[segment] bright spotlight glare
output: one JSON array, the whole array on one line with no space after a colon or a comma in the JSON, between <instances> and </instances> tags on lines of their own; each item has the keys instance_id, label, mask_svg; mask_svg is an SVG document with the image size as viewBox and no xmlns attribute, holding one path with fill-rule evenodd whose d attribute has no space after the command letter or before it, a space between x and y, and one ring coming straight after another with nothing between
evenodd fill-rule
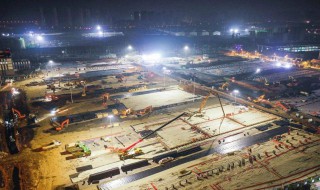
<instances>
[{"instance_id":1,"label":"bright spotlight glare","mask_svg":"<svg viewBox=\"0 0 320 190\"><path fill-rule=\"evenodd\" d=\"M133 48L130 44L128 47L128 50L132 50Z\"/></svg>"},{"instance_id":2,"label":"bright spotlight glare","mask_svg":"<svg viewBox=\"0 0 320 190\"><path fill-rule=\"evenodd\" d=\"M43 41L43 37L39 35L35 38L39 41Z\"/></svg>"},{"instance_id":3,"label":"bright spotlight glare","mask_svg":"<svg viewBox=\"0 0 320 190\"><path fill-rule=\"evenodd\" d=\"M259 67L256 71L256 73L260 73L261 71L261 69Z\"/></svg>"},{"instance_id":4,"label":"bright spotlight glare","mask_svg":"<svg viewBox=\"0 0 320 190\"><path fill-rule=\"evenodd\" d=\"M237 33L240 31L238 29L234 29L234 32Z\"/></svg>"},{"instance_id":5,"label":"bright spotlight glare","mask_svg":"<svg viewBox=\"0 0 320 190\"><path fill-rule=\"evenodd\" d=\"M99 25L97 25L96 29L99 30L101 30L101 26Z\"/></svg>"},{"instance_id":6,"label":"bright spotlight glare","mask_svg":"<svg viewBox=\"0 0 320 190\"><path fill-rule=\"evenodd\" d=\"M280 61L279 63L278 61L276 64L277 67L280 67L281 65Z\"/></svg>"},{"instance_id":7,"label":"bright spotlight glare","mask_svg":"<svg viewBox=\"0 0 320 190\"><path fill-rule=\"evenodd\" d=\"M185 51L189 50L189 46L184 46L184 50L187 50Z\"/></svg>"},{"instance_id":8,"label":"bright spotlight glare","mask_svg":"<svg viewBox=\"0 0 320 190\"><path fill-rule=\"evenodd\" d=\"M147 61L153 61L157 60L161 58L161 54L157 53L152 53L154 54L144 55L143 54L142 58Z\"/></svg>"},{"instance_id":9,"label":"bright spotlight glare","mask_svg":"<svg viewBox=\"0 0 320 190\"><path fill-rule=\"evenodd\" d=\"M12 88L12 94L15 95L19 94L19 90L18 92L15 88Z\"/></svg>"},{"instance_id":10,"label":"bright spotlight glare","mask_svg":"<svg viewBox=\"0 0 320 190\"><path fill-rule=\"evenodd\" d=\"M238 94L239 92L239 90L235 89L237 90L233 90L233 93Z\"/></svg>"},{"instance_id":11,"label":"bright spotlight glare","mask_svg":"<svg viewBox=\"0 0 320 190\"><path fill-rule=\"evenodd\" d=\"M100 31L99 30L98 35L102 36L104 34L102 33L104 32Z\"/></svg>"},{"instance_id":12,"label":"bright spotlight glare","mask_svg":"<svg viewBox=\"0 0 320 190\"><path fill-rule=\"evenodd\" d=\"M285 68L291 68L293 66L289 63L287 63L286 65L285 63Z\"/></svg>"},{"instance_id":13,"label":"bright spotlight glare","mask_svg":"<svg viewBox=\"0 0 320 190\"><path fill-rule=\"evenodd\" d=\"M51 113L51 115L55 115L57 111L55 110L53 110L49 113Z\"/></svg>"}]
</instances>

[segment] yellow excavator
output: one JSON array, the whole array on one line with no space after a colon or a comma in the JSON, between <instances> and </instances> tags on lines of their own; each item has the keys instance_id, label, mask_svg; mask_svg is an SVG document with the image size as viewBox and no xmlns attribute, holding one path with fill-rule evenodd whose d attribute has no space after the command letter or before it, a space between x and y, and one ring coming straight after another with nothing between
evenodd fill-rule
<instances>
[{"instance_id":1,"label":"yellow excavator","mask_svg":"<svg viewBox=\"0 0 320 190\"><path fill-rule=\"evenodd\" d=\"M189 117L187 120L189 120L191 117L196 116L201 117L203 115L202 111L203 109L206 105L207 101L211 94L212 96L213 92L209 92L209 94L203 98L203 99L200 105L198 112L196 112L190 116ZM221 101L220 97L218 93L215 93L217 96L219 100L220 105L222 109L223 114L225 117L225 114Z\"/></svg>"},{"instance_id":2,"label":"yellow excavator","mask_svg":"<svg viewBox=\"0 0 320 190\"><path fill-rule=\"evenodd\" d=\"M222 84L219 88L221 90L226 90L228 88L229 84L230 83L226 82Z\"/></svg>"},{"instance_id":3,"label":"yellow excavator","mask_svg":"<svg viewBox=\"0 0 320 190\"><path fill-rule=\"evenodd\" d=\"M258 103L264 100L265 95L264 94L262 95L257 98L258 99L253 100L253 102Z\"/></svg>"}]
</instances>

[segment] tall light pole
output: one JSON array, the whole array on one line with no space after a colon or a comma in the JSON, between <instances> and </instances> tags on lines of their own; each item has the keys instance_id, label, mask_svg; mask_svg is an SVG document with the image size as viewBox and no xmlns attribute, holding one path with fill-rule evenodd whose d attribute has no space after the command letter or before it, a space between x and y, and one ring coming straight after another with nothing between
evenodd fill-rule
<instances>
[{"instance_id":1,"label":"tall light pole","mask_svg":"<svg viewBox=\"0 0 320 190\"><path fill-rule=\"evenodd\" d=\"M165 77L166 73L165 70L166 72L166 67L163 67L162 70L163 70L164 78L164 89L166 86L166 78Z\"/></svg>"},{"instance_id":2,"label":"tall light pole","mask_svg":"<svg viewBox=\"0 0 320 190\"><path fill-rule=\"evenodd\" d=\"M234 114L235 112L236 100L236 96L239 92L239 90L233 90L234 100Z\"/></svg>"},{"instance_id":3,"label":"tall light pole","mask_svg":"<svg viewBox=\"0 0 320 190\"><path fill-rule=\"evenodd\" d=\"M73 98L72 87L70 87L70 93L71 103L73 103Z\"/></svg>"},{"instance_id":4,"label":"tall light pole","mask_svg":"<svg viewBox=\"0 0 320 190\"><path fill-rule=\"evenodd\" d=\"M54 62L51 60L49 60L48 63L51 68L51 74L53 77L53 66Z\"/></svg>"},{"instance_id":5,"label":"tall light pole","mask_svg":"<svg viewBox=\"0 0 320 190\"><path fill-rule=\"evenodd\" d=\"M112 126L112 121L113 115L109 115L106 117L108 117L110 122L110 126Z\"/></svg>"},{"instance_id":6,"label":"tall light pole","mask_svg":"<svg viewBox=\"0 0 320 190\"><path fill-rule=\"evenodd\" d=\"M188 45L185 45L183 49L185 54L186 59L187 57L187 53L188 53L190 48L189 47Z\"/></svg>"}]
</instances>

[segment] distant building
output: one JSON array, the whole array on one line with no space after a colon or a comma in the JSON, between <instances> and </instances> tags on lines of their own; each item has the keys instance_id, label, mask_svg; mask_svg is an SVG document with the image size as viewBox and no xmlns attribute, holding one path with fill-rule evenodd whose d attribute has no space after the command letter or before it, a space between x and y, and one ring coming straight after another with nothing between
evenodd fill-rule
<instances>
[{"instance_id":1,"label":"distant building","mask_svg":"<svg viewBox=\"0 0 320 190\"><path fill-rule=\"evenodd\" d=\"M0 81L6 81L4 80L9 79L18 78L22 76L18 73L21 73L27 71L31 69L31 65L29 60L24 59L20 60L17 60L13 61L11 56L11 52L8 48L7 50L0 51Z\"/></svg>"},{"instance_id":2,"label":"distant building","mask_svg":"<svg viewBox=\"0 0 320 190\"><path fill-rule=\"evenodd\" d=\"M14 71L28 70L31 69L31 65L29 60L23 59L21 60L14 60L12 64L13 66Z\"/></svg>"},{"instance_id":3,"label":"distant building","mask_svg":"<svg viewBox=\"0 0 320 190\"><path fill-rule=\"evenodd\" d=\"M8 76L10 76L14 75L14 71L13 64L11 56L11 51L7 49L7 50L0 51L0 71L1 81L5 80Z\"/></svg>"}]
</instances>

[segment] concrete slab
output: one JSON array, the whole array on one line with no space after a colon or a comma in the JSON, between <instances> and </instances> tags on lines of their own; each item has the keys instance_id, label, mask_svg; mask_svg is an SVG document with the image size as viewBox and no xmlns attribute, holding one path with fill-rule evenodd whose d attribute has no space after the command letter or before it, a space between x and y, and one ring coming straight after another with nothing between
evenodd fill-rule
<instances>
[{"instance_id":1,"label":"concrete slab","mask_svg":"<svg viewBox=\"0 0 320 190\"><path fill-rule=\"evenodd\" d=\"M203 130L209 134L214 135L215 135L228 132L229 131L230 131L243 128L244 126L231 120L228 118L221 118L217 119L201 123L196 126L200 127Z\"/></svg>"},{"instance_id":2,"label":"concrete slab","mask_svg":"<svg viewBox=\"0 0 320 190\"><path fill-rule=\"evenodd\" d=\"M279 117L273 115L255 110L251 110L247 112L241 112L243 113L236 114L233 116L231 116L231 118L240 123L246 126L250 126L263 123L263 122L272 121L280 118L277 118Z\"/></svg>"},{"instance_id":3,"label":"concrete slab","mask_svg":"<svg viewBox=\"0 0 320 190\"><path fill-rule=\"evenodd\" d=\"M176 120L165 128L160 131L157 132L160 137L162 142L168 147L171 149L172 148L183 145L187 143L193 142L193 139L197 139L206 137L202 134L201 134L195 130L191 129L191 126L187 124L181 120Z\"/></svg>"},{"instance_id":4,"label":"concrete slab","mask_svg":"<svg viewBox=\"0 0 320 190\"><path fill-rule=\"evenodd\" d=\"M154 107L158 107L173 104L179 103L187 101L191 101L195 98L201 98L198 96L194 96L194 95L184 91L177 89L173 90L171 90L141 95L137 96L133 96L121 99L120 100L126 107L131 108L135 110L139 110L149 106L151 105Z\"/></svg>"}]
</instances>

